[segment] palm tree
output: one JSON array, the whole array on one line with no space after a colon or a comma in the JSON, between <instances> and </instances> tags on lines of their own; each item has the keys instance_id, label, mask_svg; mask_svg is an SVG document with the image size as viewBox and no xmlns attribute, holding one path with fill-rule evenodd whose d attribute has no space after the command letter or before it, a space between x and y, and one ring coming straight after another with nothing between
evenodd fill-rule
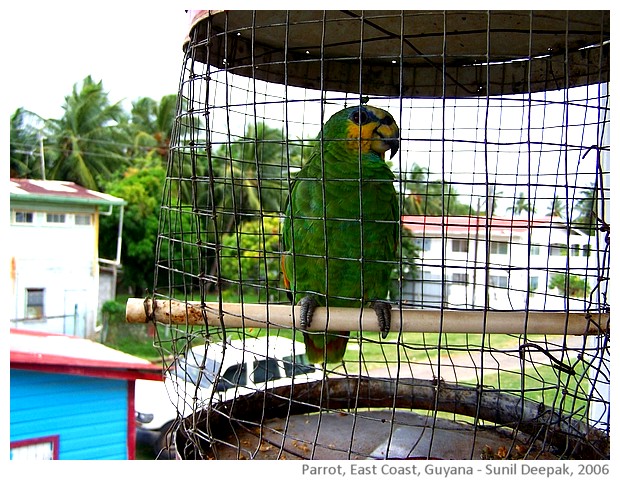
<instances>
[{"instance_id":1,"label":"palm tree","mask_svg":"<svg viewBox=\"0 0 620 480\"><path fill-rule=\"evenodd\" d=\"M427 169L414 163L412 170L408 174L404 183L405 195L406 195L403 206L404 212L410 215L468 215L472 213L471 207L460 202L458 198L458 193L454 187L449 183L441 180L429 180L429 173Z\"/></svg>"},{"instance_id":2,"label":"palm tree","mask_svg":"<svg viewBox=\"0 0 620 480\"><path fill-rule=\"evenodd\" d=\"M223 146L224 151L228 150L227 160L238 172L237 178L248 187L256 188L256 192L262 211L277 212L282 211L288 192L286 187L287 181L287 169L301 165L301 147L285 141L283 130L270 127L259 121L256 125L252 124L248 126L244 135L240 140Z\"/></svg>"},{"instance_id":3,"label":"palm tree","mask_svg":"<svg viewBox=\"0 0 620 480\"><path fill-rule=\"evenodd\" d=\"M523 192L521 192L514 202L512 207L509 207L505 210L512 211L514 215L520 215L523 211L534 213L535 209L530 203Z\"/></svg>"},{"instance_id":4,"label":"palm tree","mask_svg":"<svg viewBox=\"0 0 620 480\"><path fill-rule=\"evenodd\" d=\"M34 177L45 178L44 165L42 146L44 120L34 113L19 107L10 118L10 174L11 178L32 178Z\"/></svg>"},{"instance_id":5,"label":"palm tree","mask_svg":"<svg viewBox=\"0 0 620 480\"><path fill-rule=\"evenodd\" d=\"M261 213L278 213L282 211L288 192L287 186L288 178L287 172L289 168L300 165L301 161L301 148L285 140L282 131L260 123L248 126L243 137L219 146L211 158L213 177L217 199L215 203L227 217L227 222L223 225L226 231L239 221Z\"/></svg>"},{"instance_id":6,"label":"palm tree","mask_svg":"<svg viewBox=\"0 0 620 480\"><path fill-rule=\"evenodd\" d=\"M576 201L575 208L578 213L577 217L572 222L573 226L585 232L589 235L595 235L598 226L599 204L600 201L599 194L594 183L590 188L582 190L582 196Z\"/></svg>"},{"instance_id":7,"label":"palm tree","mask_svg":"<svg viewBox=\"0 0 620 480\"><path fill-rule=\"evenodd\" d=\"M214 149L193 151L195 169L199 170L198 174L204 181L192 196L196 204L194 208L205 211L204 220L204 244L212 242L216 235L224 235L242 231L243 222L255 220L260 216L276 216L282 210L288 191L287 185L289 168L301 164L301 148L285 140L283 132L259 122L248 127L243 136L222 144ZM190 157L179 150L173 153L170 164L177 163L175 170L185 169L184 157ZM209 275L215 276L218 265L214 260L215 252L206 249Z\"/></svg>"},{"instance_id":8,"label":"palm tree","mask_svg":"<svg viewBox=\"0 0 620 480\"><path fill-rule=\"evenodd\" d=\"M49 153L50 164L48 177L52 179L73 181L87 188L100 189L101 184L120 169L124 169L129 163L126 155L129 139L121 125L126 121L126 115L119 102L111 105L101 82L96 82L88 75L83 81L80 88L75 84L71 95L65 97L64 114L61 119L48 121Z\"/></svg>"},{"instance_id":9,"label":"palm tree","mask_svg":"<svg viewBox=\"0 0 620 480\"><path fill-rule=\"evenodd\" d=\"M135 154L149 158L156 154L162 158L165 164L168 158L169 149L173 126L176 116L177 95L165 95L159 102L147 97L141 98L132 103L130 133L133 137Z\"/></svg>"},{"instance_id":10,"label":"palm tree","mask_svg":"<svg viewBox=\"0 0 620 480\"><path fill-rule=\"evenodd\" d=\"M550 206L548 209L548 215L552 217L563 217L564 208L564 204L562 200L559 196L555 195Z\"/></svg>"},{"instance_id":11,"label":"palm tree","mask_svg":"<svg viewBox=\"0 0 620 480\"><path fill-rule=\"evenodd\" d=\"M428 182L428 170L414 163L412 170L408 174L404 186L407 190L406 197L404 203L404 209L407 214L414 215L423 215L427 214L426 201L426 193Z\"/></svg>"}]
</instances>

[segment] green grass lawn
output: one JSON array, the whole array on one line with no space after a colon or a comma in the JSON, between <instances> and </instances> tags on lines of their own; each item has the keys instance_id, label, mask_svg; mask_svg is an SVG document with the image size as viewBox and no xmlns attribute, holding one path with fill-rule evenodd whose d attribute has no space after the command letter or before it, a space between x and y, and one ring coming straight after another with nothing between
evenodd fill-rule
<instances>
[{"instance_id":1,"label":"green grass lawn","mask_svg":"<svg viewBox=\"0 0 620 480\"><path fill-rule=\"evenodd\" d=\"M369 362L373 362L389 360L394 361L398 358L414 361L421 361L425 359L436 359L440 352L444 354L449 352L453 354L474 350L487 349L501 349L511 345L515 345L515 336L505 335L453 334L417 333L406 332L401 334L395 333L389 333L386 339L380 339L379 333L365 331L362 335L362 350L363 358ZM357 360L359 354L355 350L350 348L345 355L345 360ZM358 340L354 338L350 341L354 343Z\"/></svg>"},{"instance_id":2,"label":"green grass lawn","mask_svg":"<svg viewBox=\"0 0 620 480\"><path fill-rule=\"evenodd\" d=\"M567 374L551 366L543 365L527 368L523 375L519 372L503 371L499 374L492 374L483 376L483 384L488 387L499 389L503 392L523 396L528 399L567 413L576 413L576 419L587 414L587 404L586 400L589 396L590 383L587 377L587 372L582 363L576 365L574 376Z\"/></svg>"}]
</instances>

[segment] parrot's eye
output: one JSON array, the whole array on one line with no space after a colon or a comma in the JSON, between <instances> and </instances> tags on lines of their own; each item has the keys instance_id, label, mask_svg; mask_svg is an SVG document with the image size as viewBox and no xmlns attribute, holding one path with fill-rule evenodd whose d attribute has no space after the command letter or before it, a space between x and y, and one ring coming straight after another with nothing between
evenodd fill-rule
<instances>
[{"instance_id":1,"label":"parrot's eye","mask_svg":"<svg viewBox=\"0 0 620 480\"><path fill-rule=\"evenodd\" d=\"M365 124L368 120L368 115L366 111L364 110L355 110L351 115L351 119L355 124L360 125Z\"/></svg>"},{"instance_id":2,"label":"parrot's eye","mask_svg":"<svg viewBox=\"0 0 620 480\"><path fill-rule=\"evenodd\" d=\"M394 119L390 116L389 115L387 116L381 120L381 123L388 126L392 125L394 123Z\"/></svg>"}]
</instances>

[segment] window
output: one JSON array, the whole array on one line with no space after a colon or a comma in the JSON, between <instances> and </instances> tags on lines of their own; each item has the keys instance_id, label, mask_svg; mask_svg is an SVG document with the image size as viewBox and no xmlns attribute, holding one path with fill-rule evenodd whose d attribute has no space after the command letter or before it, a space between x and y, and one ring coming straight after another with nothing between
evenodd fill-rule
<instances>
[{"instance_id":1,"label":"window","mask_svg":"<svg viewBox=\"0 0 620 480\"><path fill-rule=\"evenodd\" d=\"M281 377L277 361L277 360L273 358L267 358L266 360L254 361L254 367L253 378L255 384L263 383L268 381L280 379Z\"/></svg>"},{"instance_id":2,"label":"window","mask_svg":"<svg viewBox=\"0 0 620 480\"><path fill-rule=\"evenodd\" d=\"M530 245L530 255L540 255L540 245Z\"/></svg>"},{"instance_id":3,"label":"window","mask_svg":"<svg viewBox=\"0 0 620 480\"><path fill-rule=\"evenodd\" d=\"M245 362L240 364L232 365L226 370L218 382L216 388L217 391L221 391L238 386L243 386L247 385L247 371Z\"/></svg>"},{"instance_id":4,"label":"window","mask_svg":"<svg viewBox=\"0 0 620 480\"><path fill-rule=\"evenodd\" d=\"M208 357L205 358L201 355L196 354L190 350L186 357L181 357L177 359L171 371L175 375L179 378L179 381L188 381L203 388L209 388L213 383L216 373L220 367L221 363ZM204 368L202 368L203 357L204 359Z\"/></svg>"},{"instance_id":5,"label":"window","mask_svg":"<svg viewBox=\"0 0 620 480\"><path fill-rule=\"evenodd\" d=\"M491 287L502 288L508 288L508 278L504 276L495 275L491 275L489 278L489 283Z\"/></svg>"},{"instance_id":6,"label":"window","mask_svg":"<svg viewBox=\"0 0 620 480\"><path fill-rule=\"evenodd\" d=\"M551 256L566 256L567 254L567 246L564 244L553 244L549 246L551 247L549 252Z\"/></svg>"},{"instance_id":7,"label":"window","mask_svg":"<svg viewBox=\"0 0 620 480\"><path fill-rule=\"evenodd\" d=\"M588 244L586 244L582 246L583 251L582 255L585 257L589 257L591 254L591 246Z\"/></svg>"},{"instance_id":8,"label":"window","mask_svg":"<svg viewBox=\"0 0 620 480\"><path fill-rule=\"evenodd\" d=\"M74 221L75 225L91 225L91 215L89 214L75 214L75 219Z\"/></svg>"},{"instance_id":9,"label":"window","mask_svg":"<svg viewBox=\"0 0 620 480\"><path fill-rule=\"evenodd\" d=\"M431 248L431 239L429 238L415 238L414 240L414 244L423 251L429 251Z\"/></svg>"},{"instance_id":10,"label":"window","mask_svg":"<svg viewBox=\"0 0 620 480\"><path fill-rule=\"evenodd\" d=\"M310 373L315 371L315 367L310 364L305 354L299 354L294 356L287 356L283 357L283 361L286 377L292 377L301 374L305 374Z\"/></svg>"},{"instance_id":11,"label":"window","mask_svg":"<svg viewBox=\"0 0 620 480\"><path fill-rule=\"evenodd\" d=\"M537 276L531 276L529 280L529 291L532 292L537 290L539 285L539 277Z\"/></svg>"},{"instance_id":12,"label":"window","mask_svg":"<svg viewBox=\"0 0 620 480\"><path fill-rule=\"evenodd\" d=\"M455 252L468 252L469 243L467 239L452 239L452 251Z\"/></svg>"},{"instance_id":13,"label":"window","mask_svg":"<svg viewBox=\"0 0 620 480\"><path fill-rule=\"evenodd\" d=\"M465 273L455 273L452 275L452 279L453 283L467 284L468 282L468 275Z\"/></svg>"},{"instance_id":14,"label":"window","mask_svg":"<svg viewBox=\"0 0 620 480\"><path fill-rule=\"evenodd\" d=\"M47 223L65 223L65 219L66 215L65 214L55 213L47 213L46 215L46 219Z\"/></svg>"},{"instance_id":15,"label":"window","mask_svg":"<svg viewBox=\"0 0 620 480\"><path fill-rule=\"evenodd\" d=\"M579 244L572 244L571 247L571 256L578 256L580 255L580 251L581 249Z\"/></svg>"},{"instance_id":16,"label":"window","mask_svg":"<svg viewBox=\"0 0 620 480\"><path fill-rule=\"evenodd\" d=\"M490 253L493 254L499 254L506 255L508 252L508 242L492 241L490 243Z\"/></svg>"},{"instance_id":17,"label":"window","mask_svg":"<svg viewBox=\"0 0 620 480\"><path fill-rule=\"evenodd\" d=\"M26 289L26 318L44 318L44 289Z\"/></svg>"},{"instance_id":18,"label":"window","mask_svg":"<svg viewBox=\"0 0 620 480\"><path fill-rule=\"evenodd\" d=\"M15 223L33 223L33 212L15 211L15 212Z\"/></svg>"},{"instance_id":19,"label":"window","mask_svg":"<svg viewBox=\"0 0 620 480\"><path fill-rule=\"evenodd\" d=\"M35 460L57 460L59 457L59 435L54 435L52 436L36 438L11 442L10 447L10 460L16 460L30 461Z\"/></svg>"}]
</instances>

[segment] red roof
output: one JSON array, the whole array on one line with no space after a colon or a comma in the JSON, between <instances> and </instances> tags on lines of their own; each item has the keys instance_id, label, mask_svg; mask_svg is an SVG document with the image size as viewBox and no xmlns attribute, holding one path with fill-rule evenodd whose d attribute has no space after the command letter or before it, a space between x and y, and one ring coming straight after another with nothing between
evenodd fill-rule
<instances>
[{"instance_id":1,"label":"red roof","mask_svg":"<svg viewBox=\"0 0 620 480\"><path fill-rule=\"evenodd\" d=\"M162 380L162 368L146 360L113 349L93 341L76 337L15 329L10 330L10 358L11 368L101 377L131 379L142 378L154 380Z\"/></svg>"},{"instance_id":2,"label":"red roof","mask_svg":"<svg viewBox=\"0 0 620 480\"><path fill-rule=\"evenodd\" d=\"M13 199L17 198L21 200L33 200L60 201L67 202L72 201L78 203L88 203L100 205L122 205L126 203L124 200L107 194L91 190L69 181L58 181L27 179L16 179L12 178L10 181L10 194Z\"/></svg>"},{"instance_id":3,"label":"red roof","mask_svg":"<svg viewBox=\"0 0 620 480\"><path fill-rule=\"evenodd\" d=\"M550 217L542 217L530 220L518 218L510 218L494 217L488 218L481 216L439 216L405 215L402 219L403 226L415 234L424 235L436 235L440 236L449 234L456 235L460 234L475 235L477 229L479 236L483 234L487 227L494 230L495 233L525 233L532 227L544 227L548 228L552 223L561 222L561 220Z\"/></svg>"}]
</instances>

